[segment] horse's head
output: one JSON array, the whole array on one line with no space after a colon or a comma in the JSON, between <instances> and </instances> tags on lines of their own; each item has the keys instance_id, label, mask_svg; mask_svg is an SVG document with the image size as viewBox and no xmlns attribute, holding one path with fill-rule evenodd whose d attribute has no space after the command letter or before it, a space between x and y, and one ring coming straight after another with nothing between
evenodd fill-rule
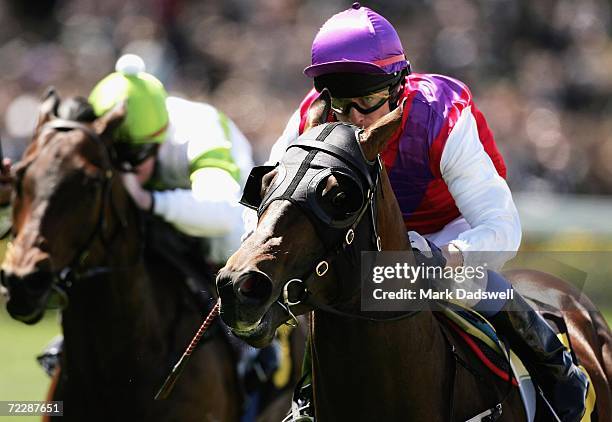
<instances>
[{"instance_id":1,"label":"horse's head","mask_svg":"<svg viewBox=\"0 0 612 422\"><path fill-rule=\"evenodd\" d=\"M2 268L1 284L8 289L9 298L7 309L13 318L31 324L36 322L42 317L59 272L83 257L101 218L102 206L112 173L108 150L112 132L122 120L124 115L123 107L119 107L96 119L91 108L85 100L77 98L61 102L56 93L52 90L43 102L33 140L25 151L21 161L14 167L13 224L14 239L8 248Z\"/></svg>"},{"instance_id":2,"label":"horse's head","mask_svg":"<svg viewBox=\"0 0 612 422\"><path fill-rule=\"evenodd\" d=\"M329 96L323 95L309 109L307 130L295 143L290 145L277 166L255 168L249 177L242 202L258 211L258 226L218 274L217 285L222 302L221 316L237 335L254 346L263 346L270 341L277 327L296 315L311 310L314 302L346 309L354 309L359 298L359 251L380 248L381 237L385 248L407 249L405 237L396 244L382 233L386 224L380 224L381 219L398 217L399 209L389 184L378 154L401 125L402 107L398 108L364 131L354 126L340 123L322 124L329 110ZM338 282L354 275L354 283ZM388 212L388 207L395 207L396 214Z\"/></svg>"}]
</instances>

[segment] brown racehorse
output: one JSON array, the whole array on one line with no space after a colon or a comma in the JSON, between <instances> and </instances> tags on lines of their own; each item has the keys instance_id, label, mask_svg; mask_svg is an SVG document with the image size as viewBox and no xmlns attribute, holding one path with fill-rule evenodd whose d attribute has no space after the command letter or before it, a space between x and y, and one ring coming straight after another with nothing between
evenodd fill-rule
<instances>
[{"instance_id":1,"label":"brown racehorse","mask_svg":"<svg viewBox=\"0 0 612 422\"><path fill-rule=\"evenodd\" d=\"M241 394L234 368L235 358L219 327L196 349L186 371L167 400L154 402L153 397L200 323L203 316L174 269L162 260L146 261L142 243L141 216L125 190L109 155L109 145L113 131L123 119L124 111L120 106L98 119L82 122L55 118L60 99L52 92L43 104L35 136L15 170L15 193L13 201L14 240L8 251L3 267L3 282L11 295L6 307L13 317L31 325L42 317L50 294L62 282L67 292L68 303L62 313L64 344L60 371L50 398L64 401L64 418L76 421L108 420L153 421L238 421L241 413Z\"/></svg>"},{"instance_id":2,"label":"brown racehorse","mask_svg":"<svg viewBox=\"0 0 612 422\"><path fill-rule=\"evenodd\" d=\"M383 165L379 165L379 180L359 190L351 179L337 169L315 183L315 176L295 182L299 176L326 167L308 162L312 155L297 159L288 149L284 158L297 170L289 179L287 165L261 170L260 191L245 201L255 207L261 206L257 229L228 261L217 277L217 285L222 301L221 316L237 335L250 344L260 347L268 343L278 326L291 318L287 306L295 315L311 311L311 348L315 414L319 421L465 421L501 403L502 416L490 420L519 421L526 418L517 390L490 373L438 319L432 311L413 312L393 321L371 321L403 315L363 313L360 307L359 251L376 249L377 237L382 251L410 251L401 213ZM597 392L599 421L612 421L610 383L612 379L611 333L600 314L588 300L578 301L578 295L559 280L544 274L525 271L506 274L514 284L540 286L533 296L539 299L546 285L547 302L573 302L575 311L565 314L570 336L580 361L588 370ZM359 136L361 151L344 160L346 170L375 162L385 143L400 126L402 111L400 106ZM322 147L318 137L333 124L328 124L303 141L302 151L325 150L328 156L347 155L331 147ZM323 122L329 111L328 99L322 97L310 107L307 128ZM348 215L353 226L337 222ZM279 200L266 201L284 191Z\"/></svg>"}]
</instances>

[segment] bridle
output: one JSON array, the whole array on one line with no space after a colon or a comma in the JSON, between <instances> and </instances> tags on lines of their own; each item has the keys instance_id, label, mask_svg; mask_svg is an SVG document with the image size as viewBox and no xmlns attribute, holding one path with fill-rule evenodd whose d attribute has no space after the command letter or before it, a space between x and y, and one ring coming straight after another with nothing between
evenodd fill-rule
<instances>
[{"instance_id":1,"label":"bridle","mask_svg":"<svg viewBox=\"0 0 612 422\"><path fill-rule=\"evenodd\" d=\"M83 244L69 264L52 274L51 289L59 295L62 309L68 305L68 292L74 283L114 272L127 270L134 267L141 260L143 253L143 246L139 251L134 262L120 268L102 265L85 268L86 261L96 240L100 240L107 255L111 252L110 245L119 232L127 228L128 223L118 210L112 199L111 190L112 181L116 174L113 168L112 152L94 130L87 125L80 122L61 118L57 118L41 126L41 130L67 131L80 130L101 147L104 152L104 161L106 165L101 191L101 204L99 208L95 226ZM105 211L109 206L119 222L119 226L108 238L103 234L107 231L108 221L105 217ZM141 238L143 228L141 226Z\"/></svg>"},{"instance_id":2,"label":"bridle","mask_svg":"<svg viewBox=\"0 0 612 422\"><path fill-rule=\"evenodd\" d=\"M342 311L333 306L322 302L308 289L309 285L324 277L338 261L345 260L347 255L350 255L350 249L355 247L356 231L366 213L369 217L371 237L366 245L376 248L376 251L381 251L381 239L377 231L376 195L379 188L382 165L380 155L376 161L375 181L368 191L367 197L357 219L347 231L337 246L323 254L323 257L314 268L306 272L303 277L291 279L285 283L282 289L282 296L276 301L288 314L292 318L288 325L297 326L300 322L291 310L291 306L307 305L316 310L321 310L325 312L348 318L376 322L389 322L404 319L416 315L419 311L410 311L394 317L382 318L367 316L361 314ZM291 292L292 285L296 285L299 290ZM292 299L292 293L298 295Z\"/></svg>"},{"instance_id":3,"label":"bridle","mask_svg":"<svg viewBox=\"0 0 612 422\"><path fill-rule=\"evenodd\" d=\"M264 173L256 168L249 178L242 201L243 205L256 209L260 217L270 203L276 200L289 200L300 208L311 220L324 243L325 249L316 265L299 278L292 278L283 284L282 293L276 302L292 319L287 323L294 326L299 322L291 308L298 305L307 305L313 308L341 316L356 319L381 322L398 320L416 315L418 311L405 312L398 316L380 318L342 311L335 307L322 302L308 289L311 284L327 275L330 269L346 265L349 255L371 248L381 252L381 239L378 233L376 197L379 189L383 163L379 155L372 163L364 157L358 138L363 131L346 123L333 122L315 127L314 135L305 134L287 148L286 155L293 148L301 150L305 156L291 174L293 177L283 181L259 202L253 200L261 185L261 178ZM330 165L356 175L353 179L359 179L363 184L364 199L359 210L355 212L353 218L345 225L334 225L333 221L322 221L317 209L313 210L312 185L316 184L318 175L325 171L318 168ZM362 236L363 230L362 224L368 220L369 225L367 229L369 236ZM309 179L304 178L310 172L316 173ZM321 153L323 157L317 162L316 156ZM309 182L307 187L301 186L303 181ZM287 188L279 194L283 186ZM359 242L361 249L355 247ZM274 167L267 167L268 172ZM331 243L332 234L335 239ZM328 236L329 231L335 232ZM339 295L343 293L341 287Z\"/></svg>"}]
</instances>

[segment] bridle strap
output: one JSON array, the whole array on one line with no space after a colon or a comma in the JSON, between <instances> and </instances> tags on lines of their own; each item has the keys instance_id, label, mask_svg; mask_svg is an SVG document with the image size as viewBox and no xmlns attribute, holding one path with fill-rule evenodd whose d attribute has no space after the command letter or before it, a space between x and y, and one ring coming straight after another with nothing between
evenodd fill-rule
<instances>
[{"instance_id":1,"label":"bridle strap","mask_svg":"<svg viewBox=\"0 0 612 422\"><path fill-rule=\"evenodd\" d=\"M80 267L88 255L91 247L96 237L101 233L104 226L104 214L107 204L107 197L110 183L110 179L105 179L102 191L101 205L98 214L98 218L95 226L88 238L74 258L68 266L61 270L59 274L79 274L72 269Z\"/></svg>"},{"instance_id":2,"label":"bridle strap","mask_svg":"<svg viewBox=\"0 0 612 422\"><path fill-rule=\"evenodd\" d=\"M360 174L366 177L370 176L367 165L359 161L342 149L332 144L318 141L304 140L288 145L287 150L296 147L311 150L324 151L335 156L353 167L360 172ZM373 184L371 179L367 180L369 184Z\"/></svg>"},{"instance_id":3,"label":"bridle strap","mask_svg":"<svg viewBox=\"0 0 612 422\"><path fill-rule=\"evenodd\" d=\"M96 225L86 241L69 265L59 271L56 276L58 280L64 284L68 283L70 278L75 277L81 278L86 274L77 272L73 269L79 267L87 256L92 245L95 239L102 230L104 226L104 214L110 193L110 181L113 176L112 172L105 173L104 183L102 189L102 203L98 215ZM97 133L88 126L80 122L61 118L57 118L47 123L43 126L43 130L48 129L59 131L81 130L90 138L103 147L108 157L108 152L104 143L100 138ZM110 272L111 268L99 267L95 267L86 272L95 275Z\"/></svg>"},{"instance_id":4,"label":"bridle strap","mask_svg":"<svg viewBox=\"0 0 612 422\"><path fill-rule=\"evenodd\" d=\"M87 279L110 273L119 269L108 266L98 266L82 270L80 268L87 257L95 239L100 236L103 243L107 249L106 241L102 235L106 222L104 218L104 214L110 202L112 207L111 188L111 181L114 176L114 172L110 169L105 172L102 190L102 199L97 221L96 225L83 246L68 265L54 274L54 283L61 289L65 289L71 287L73 281ZM42 130L49 129L59 131L79 130L84 132L87 136L103 148L109 167L112 162L109 151L106 145L99 136L92 128L85 124L80 122L61 118L57 118L43 125ZM134 264L127 266L126 269L131 268L139 262L142 253L139 253ZM119 219L123 225L122 218Z\"/></svg>"},{"instance_id":5,"label":"bridle strap","mask_svg":"<svg viewBox=\"0 0 612 422\"><path fill-rule=\"evenodd\" d=\"M61 118L57 118L48 122L43 125L42 129L52 129L60 131L79 130L85 132L88 136L99 144L104 145L104 143L96 132L90 127L80 122Z\"/></svg>"},{"instance_id":6,"label":"bridle strap","mask_svg":"<svg viewBox=\"0 0 612 422\"><path fill-rule=\"evenodd\" d=\"M382 163L379 155L377 159L377 170L375 174L375 181L370 188L369 197L360 213L358 217L348 230L346 235L333 251L324 253L324 259L320 261L315 270L311 270L301 279L294 278L285 283L283 287L283 301L279 300L275 301L292 317L293 322L299 321L291 311L291 307L300 304L308 305L317 310L348 318L368 321L373 322L388 322L395 321L411 317L419 313L419 311L411 311L395 317L385 318L377 318L365 316L360 314L341 311L330 305L325 304L316 299L312 293L308 290L308 282L317 276L323 276L327 271L323 274L319 275L317 272L319 265L324 262L328 263L328 268L341 256L340 252L345 251L352 246L354 242L355 230L362 220L369 207L372 227L372 242L380 252L380 240L377 230L375 206L375 200L380 180L380 173L382 170ZM301 298L295 301L291 301L289 289L290 285L296 282L300 282L302 290L300 293ZM352 231L352 237L348 236ZM352 241L348 242L349 237Z\"/></svg>"},{"instance_id":7,"label":"bridle strap","mask_svg":"<svg viewBox=\"0 0 612 422\"><path fill-rule=\"evenodd\" d=\"M315 299L313 295L309 294L301 303L310 305L316 310L321 310L328 313L352 319L363 320L371 322L390 322L405 319L414 316L421 311L409 311L398 316L387 318L380 318L370 317L355 313L350 313L339 310L330 305L324 304Z\"/></svg>"}]
</instances>

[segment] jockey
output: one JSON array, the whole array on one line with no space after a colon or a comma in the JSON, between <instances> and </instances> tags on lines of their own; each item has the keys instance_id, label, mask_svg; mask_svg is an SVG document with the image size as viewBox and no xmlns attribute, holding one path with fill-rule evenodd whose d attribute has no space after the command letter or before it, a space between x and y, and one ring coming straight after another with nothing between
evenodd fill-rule
<instances>
[{"instance_id":1,"label":"jockey","mask_svg":"<svg viewBox=\"0 0 612 422\"><path fill-rule=\"evenodd\" d=\"M400 207L417 260L450 267L480 265L486 256L490 268L499 269L519 248L521 237L519 217L506 181L506 166L483 115L476 106L468 87L458 80L442 75L412 73L397 32L385 18L368 8L355 3L351 8L333 16L321 27L312 44L312 64L304 70L305 75L314 79L314 89L308 93L272 149L269 164L277 163L288 145L297 139L304 129L307 110L323 89L329 90L332 98L332 112L329 119L347 122L365 128L403 103L402 130L389 140L381 156ZM562 421L579 421L584 411L588 381L550 327L518 293L514 292L513 299L483 309L482 302L472 307L487 316L498 331L508 338L514 350L528 363L535 380L542 388ZM509 282L495 272L490 271L483 289L490 291L511 289ZM485 254L480 251L501 251L506 253Z\"/></svg>"},{"instance_id":2,"label":"jockey","mask_svg":"<svg viewBox=\"0 0 612 422\"><path fill-rule=\"evenodd\" d=\"M208 104L194 102L168 95L162 83L152 75L145 72L145 64L140 57L128 53L117 60L115 72L102 79L93 89L88 99L96 115L102 115L123 101L127 116L117 131L113 148L120 163L129 167L130 172L122 173L124 185L138 207L160 217L181 232L190 236L206 238L210 246L207 259L215 264L223 264L238 249L243 230L242 211L239 201L245 181L253 165L251 145L238 128L225 114ZM251 396L257 394L258 385L266 383L278 365L278 345L274 343L266 349L242 348L238 370L246 391Z\"/></svg>"},{"instance_id":3,"label":"jockey","mask_svg":"<svg viewBox=\"0 0 612 422\"><path fill-rule=\"evenodd\" d=\"M116 71L100 81L90 94L89 101L97 115L101 115L125 100L126 118L118 130L114 148L119 162L126 163L134 171L123 173L124 185L138 207L159 216L185 234L209 239L211 248L209 259L216 263L223 263L240 245L242 209L238 203L244 182L253 164L250 143L230 119L211 105L189 101L181 98L168 96L161 82L146 72L144 63L140 57L133 55L124 55L117 61Z\"/></svg>"}]
</instances>

